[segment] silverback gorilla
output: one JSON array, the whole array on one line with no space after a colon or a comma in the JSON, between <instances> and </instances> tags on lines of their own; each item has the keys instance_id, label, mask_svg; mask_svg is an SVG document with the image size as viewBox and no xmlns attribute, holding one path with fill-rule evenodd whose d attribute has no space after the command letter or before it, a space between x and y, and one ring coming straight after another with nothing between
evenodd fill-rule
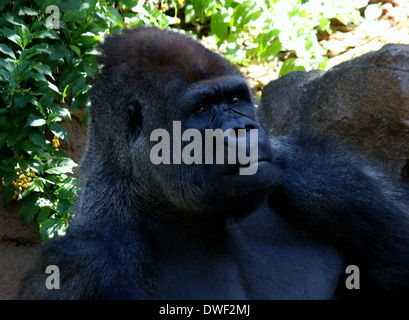
<instances>
[{"instance_id":1,"label":"silverback gorilla","mask_svg":"<svg viewBox=\"0 0 409 320\"><path fill-rule=\"evenodd\" d=\"M226 60L187 36L177 32L149 27L139 27L108 38L102 46L99 60L102 67L93 87L88 145L82 162L82 186L74 216L66 235L45 245L39 266L23 281L20 297L46 299L331 299L338 298L407 297L409 292L409 205L407 189L364 158L326 140L305 134L280 138L268 137L257 119L254 97L243 76ZM47 289L45 269L50 265L58 266L60 273L60 289ZM208 147L204 141L191 145L198 134L205 138L209 129L227 132L220 146L214 135ZM359 289L350 289L346 284L348 264L359 268ZM238 161L217 161L217 151L223 156L239 157L239 147L244 145L244 154L254 158L246 164ZM165 148L166 135L151 137L157 128L175 135L175 127L184 135L173 140L170 148ZM251 155L251 132L256 132L257 153ZM240 174L240 169L255 167L254 174ZM237 142L237 151L231 152L228 141ZM160 143L162 147L153 162L152 153ZM190 162L178 161L180 149ZM211 155L204 161L199 147Z\"/></svg>"}]
</instances>

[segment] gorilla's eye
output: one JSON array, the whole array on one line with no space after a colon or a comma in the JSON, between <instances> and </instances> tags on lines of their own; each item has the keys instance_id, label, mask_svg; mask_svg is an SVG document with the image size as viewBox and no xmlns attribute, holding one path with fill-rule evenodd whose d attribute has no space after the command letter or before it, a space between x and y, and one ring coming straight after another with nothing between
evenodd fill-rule
<instances>
[{"instance_id":1,"label":"gorilla's eye","mask_svg":"<svg viewBox=\"0 0 409 320\"><path fill-rule=\"evenodd\" d=\"M230 99L229 103L232 104L234 104L240 102L240 100L239 96L232 96Z\"/></svg>"},{"instance_id":2,"label":"gorilla's eye","mask_svg":"<svg viewBox=\"0 0 409 320\"><path fill-rule=\"evenodd\" d=\"M204 104L200 104L199 107L193 112L196 114L202 113L210 109L211 107L210 105Z\"/></svg>"}]
</instances>

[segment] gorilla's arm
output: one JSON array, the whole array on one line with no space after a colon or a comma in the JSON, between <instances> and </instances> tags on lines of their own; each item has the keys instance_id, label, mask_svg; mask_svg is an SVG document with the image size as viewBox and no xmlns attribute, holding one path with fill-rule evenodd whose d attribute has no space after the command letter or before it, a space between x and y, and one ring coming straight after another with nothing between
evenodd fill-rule
<instances>
[{"instance_id":1,"label":"gorilla's arm","mask_svg":"<svg viewBox=\"0 0 409 320\"><path fill-rule=\"evenodd\" d=\"M368 159L355 155L342 147L336 146L327 141L321 141L316 138L298 136L290 138L278 138L272 140L274 157L280 176L276 185L269 198L269 203L277 212L302 230L333 244L342 252L348 264L356 265L360 268L361 280L361 290L356 290L360 294L376 296L380 294L395 295L409 295L409 192L407 188L384 173L375 165L368 163Z\"/></svg>"}]
</instances>

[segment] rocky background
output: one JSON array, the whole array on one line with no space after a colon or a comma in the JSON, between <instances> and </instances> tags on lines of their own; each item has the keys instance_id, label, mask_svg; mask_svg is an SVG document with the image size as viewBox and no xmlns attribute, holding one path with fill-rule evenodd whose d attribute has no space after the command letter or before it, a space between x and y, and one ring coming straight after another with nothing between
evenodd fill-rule
<instances>
[{"instance_id":1,"label":"rocky background","mask_svg":"<svg viewBox=\"0 0 409 320\"><path fill-rule=\"evenodd\" d=\"M403 180L409 181L409 45L388 44L380 50L366 54L336 66L328 71L294 72L269 83L263 90L260 114L273 135L283 135L297 131L306 131L332 135L339 141L356 147L359 152L366 154L377 160L390 172L401 176Z\"/></svg>"}]
</instances>

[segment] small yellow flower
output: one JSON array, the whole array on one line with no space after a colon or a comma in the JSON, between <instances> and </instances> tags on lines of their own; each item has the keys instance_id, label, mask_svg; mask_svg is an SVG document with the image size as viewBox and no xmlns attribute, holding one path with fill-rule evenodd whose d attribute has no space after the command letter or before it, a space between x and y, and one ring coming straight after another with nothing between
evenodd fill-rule
<instances>
[{"instance_id":1,"label":"small yellow flower","mask_svg":"<svg viewBox=\"0 0 409 320\"><path fill-rule=\"evenodd\" d=\"M59 139L58 136L54 136L53 141L52 139L52 144L54 148L58 148L60 145Z\"/></svg>"}]
</instances>

